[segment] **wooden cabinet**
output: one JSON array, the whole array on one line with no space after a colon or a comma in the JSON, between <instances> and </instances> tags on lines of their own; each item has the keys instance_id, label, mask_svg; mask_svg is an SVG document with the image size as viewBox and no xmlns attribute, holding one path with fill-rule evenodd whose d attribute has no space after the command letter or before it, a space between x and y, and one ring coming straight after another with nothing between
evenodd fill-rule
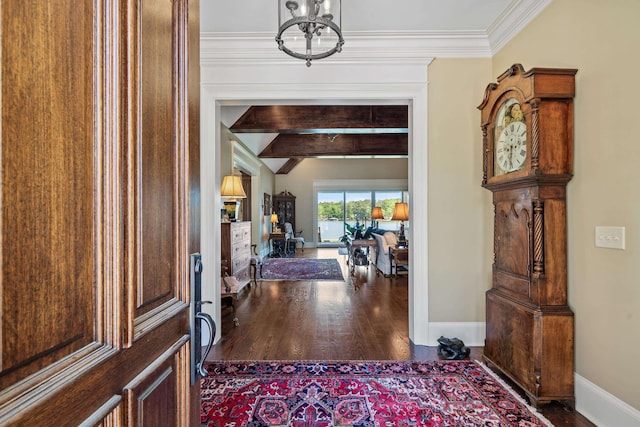
<instances>
[{"instance_id":1,"label":"wooden cabinet","mask_svg":"<svg viewBox=\"0 0 640 427\"><path fill-rule=\"evenodd\" d=\"M242 287L250 281L251 234L251 221L243 221L237 222L222 223L221 250L221 257L223 264L229 267L228 275L234 275Z\"/></svg>"},{"instance_id":2,"label":"wooden cabinet","mask_svg":"<svg viewBox=\"0 0 640 427\"><path fill-rule=\"evenodd\" d=\"M296 197L287 191L285 191L273 196L273 210L278 216L279 221L278 226L284 231L284 223L287 222L291 223L294 231L296 230L295 219L295 209Z\"/></svg>"},{"instance_id":3,"label":"wooden cabinet","mask_svg":"<svg viewBox=\"0 0 640 427\"><path fill-rule=\"evenodd\" d=\"M489 366L505 374L521 387L535 407L556 400L574 406L574 317L567 300L567 259L566 186L572 177L573 135L573 99L575 92L575 69L557 69L537 68L526 72L520 64L515 64L487 87L483 101L479 108L482 112L481 126L483 134L483 186L493 193L494 215L494 255L492 288L486 294L486 334L484 357Z\"/></svg>"}]
</instances>

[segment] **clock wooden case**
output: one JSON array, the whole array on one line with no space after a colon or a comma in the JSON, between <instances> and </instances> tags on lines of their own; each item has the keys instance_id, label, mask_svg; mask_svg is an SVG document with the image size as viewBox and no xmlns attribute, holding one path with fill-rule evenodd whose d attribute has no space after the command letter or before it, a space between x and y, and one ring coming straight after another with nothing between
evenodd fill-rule
<instances>
[{"instance_id":1,"label":"clock wooden case","mask_svg":"<svg viewBox=\"0 0 640 427\"><path fill-rule=\"evenodd\" d=\"M574 406L574 316L567 303L566 206L566 187L572 176L573 142L573 98L575 94L575 69L534 68L526 72L520 64L515 64L498 77L498 82L489 84L480 107L483 142L483 186L493 192L494 216L494 256L492 288L486 294L486 334L484 357L489 366L508 376L520 386L535 407L555 400Z\"/></svg>"}]
</instances>

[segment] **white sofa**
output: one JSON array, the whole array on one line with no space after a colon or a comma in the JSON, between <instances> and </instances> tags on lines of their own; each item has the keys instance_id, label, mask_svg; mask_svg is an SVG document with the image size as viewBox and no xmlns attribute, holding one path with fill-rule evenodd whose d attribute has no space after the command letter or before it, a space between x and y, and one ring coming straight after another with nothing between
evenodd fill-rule
<instances>
[{"instance_id":1,"label":"white sofa","mask_svg":"<svg viewBox=\"0 0 640 427\"><path fill-rule=\"evenodd\" d=\"M387 231L382 234L372 233L371 235L376 241L376 245L371 254L371 262L375 265L377 272L381 273L385 276L391 275L391 267L389 257L389 247L397 245L397 235L391 231Z\"/></svg>"}]
</instances>

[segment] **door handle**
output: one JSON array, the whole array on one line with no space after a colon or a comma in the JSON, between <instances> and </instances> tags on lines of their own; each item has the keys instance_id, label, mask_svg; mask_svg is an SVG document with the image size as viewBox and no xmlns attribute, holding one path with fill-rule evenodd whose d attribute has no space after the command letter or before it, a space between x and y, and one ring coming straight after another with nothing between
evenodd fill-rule
<instances>
[{"instance_id":1,"label":"door handle","mask_svg":"<svg viewBox=\"0 0 640 427\"><path fill-rule=\"evenodd\" d=\"M191 350L191 385L193 385L201 378L207 377L208 373L204 366L206 358L212 347L216 332L215 323L209 314L202 312L202 304L211 303L210 301L202 301L201 276L202 276L203 266L200 253L195 253L190 255L190 275L191 297L190 318ZM207 326L209 334L209 341L206 346L206 351L202 355L202 345L201 341L202 323Z\"/></svg>"},{"instance_id":2,"label":"door handle","mask_svg":"<svg viewBox=\"0 0 640 427\"><path fill-rule=\"evenodd\" d=\"M200 360L196 363L196 367L197 373L200 377L205 378L208 374L208 372L204 366L204 363L212 347L214 338L216 333L215 324L213 320L209 314L201 312L196 313L196 319L204 322L207 326L209 330L209 341L206 348L205 352L201 356Z\"/></svg>"}]
</instances>

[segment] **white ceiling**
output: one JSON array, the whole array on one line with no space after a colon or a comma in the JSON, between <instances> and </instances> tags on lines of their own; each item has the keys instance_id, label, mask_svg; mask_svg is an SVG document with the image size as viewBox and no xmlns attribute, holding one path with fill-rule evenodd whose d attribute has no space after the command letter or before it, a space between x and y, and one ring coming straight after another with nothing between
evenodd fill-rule
<instances>
[{"instance_id":1,"label":"white ceiling","mask_svg":"<svg viewBox=\"0 0 640 427\"><path fill-rule=\"evenodd\" d=\"M492 24L511 8L512 4L522 2L517 0L342 0L342 28L344 32L396 31L488 31ZM276 35L278 18L277 0L201 0L201 32L245 33L270 32Z\"/></svg>"}]
</instances>

